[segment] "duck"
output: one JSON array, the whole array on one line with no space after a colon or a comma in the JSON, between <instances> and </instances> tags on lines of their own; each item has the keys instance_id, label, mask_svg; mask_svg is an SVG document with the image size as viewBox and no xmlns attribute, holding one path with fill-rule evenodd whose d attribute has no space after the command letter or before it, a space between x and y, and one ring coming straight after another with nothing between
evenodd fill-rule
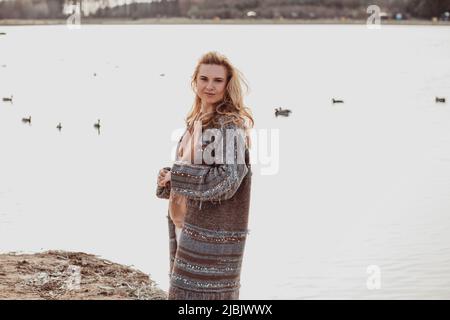
<instances>
[{"instance_id":1,"label":"duck","mask_svg":"<svg viewBox=\"0 0 450 320\"><path fill-rule=\"evenodd\" d=\"M100 129L101 125L100 124L100 119L98 119L98 122L94 124L94 128L96 129Z\"/></svg>"},{"instance_id":2,"label":"duck","mask_svg":"<svg viewBox=\"0 0 450 320\"><path fill-rule=\"evenodd\" d=\"M31 116L27 117L29 118L22 118L22 122L24 123L28 123L31 124Z\"/></svg>"},{"instance_id":3,"label":"duck","mask_svg":"<svg viewBox=\"0 0 450 320\"><path fill-rule=\"evenodd\" d=\"M62 127L61 123L59 121L59 123L56 127L60 132L62 128Z\"/></svg>"},{"instance_id":4,"label":"duck","mask_svg":"<svg viewBox=\"0 0 450 320\"><path fill-rule=\"evenodd\" d=\"M3 100L5 102L12 102L13 100L13 95L10 96L12 97L7 98L9 97L4 97Z\"/></svg>"},{"instance_id":5,"label":"duck","mask_svg":"<svg viewBox=\"0 0 450 320\"><path fill-rule=\"evenodd\" d=\"M339 100L332 98L332 102L333 104L338 103L344 103L344 101L343 100Z\"/></svg>"},{"instance_id":6,"label":"duck","mask_svg":"<svg viewBox=\"0 0 450 320\"><path fill-rule=\"evenodd\" d=\"M446 99L444 98L436 97L435 99L436 103L445 103L446 101Z\"/></svg>"},{"instance_id":7,"label":"duck","mask_svg":"<svg viewBox=\"0 0 450 320\"><path fill-rule=\"evenodd\" d=\"M278 117L278 115L286 116L286 117L290 115L291 112L292 114L292 111L288 109L282 109L281 107L279 108L275 108L275 116Z\"/></svg>"}]
</instances>

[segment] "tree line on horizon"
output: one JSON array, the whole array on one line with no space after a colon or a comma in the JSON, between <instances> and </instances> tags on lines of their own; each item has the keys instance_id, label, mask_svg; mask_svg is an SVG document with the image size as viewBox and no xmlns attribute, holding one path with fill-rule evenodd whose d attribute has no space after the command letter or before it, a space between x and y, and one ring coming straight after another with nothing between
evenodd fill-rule
<instances>
[{"instance_id":1,"label":"tree line on horizon","mask_svg":"<svg viewBox=\"0 0 450 320\"><path fill-rule=\"evenodd\" d=\"M284 18L289 19L331 19L335 18L364 19L368 16L366 11L368 6L374 4L379 6L383 12L390 14L401 13L403 17L429 19L433 17L441 17L446 11L450 11L450 0L317 0L160 0L151 2L135 2L127 5L111 6L99 9L88 17L97 18L136 19L147 18L182 17L201 19L239 19L246 18L257 19L261 18L270 19ZM2 0L0 4L0 19L62 19L70 15L63 9L69 4L75 4L78 0ZM95 2L97 0L84 0L83 5Z\"/></svg>"}]
</instances>

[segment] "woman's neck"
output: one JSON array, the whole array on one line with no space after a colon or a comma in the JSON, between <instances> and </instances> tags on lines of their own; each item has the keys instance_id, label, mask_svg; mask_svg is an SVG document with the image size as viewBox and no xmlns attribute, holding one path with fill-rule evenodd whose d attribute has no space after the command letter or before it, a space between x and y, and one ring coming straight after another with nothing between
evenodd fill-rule
<instances>
[{"instance_id":1,"label":"woman's neck","mask_svg":"<svg viewBox=\"0 0 450 320\"><path fill-rule=\"evenodd\" d=\"M202 102L201 107L201 113L204 114L205 114L213 112L214 108L214 106L210 104L203 104Z\"/></svg>"}]
</instances>

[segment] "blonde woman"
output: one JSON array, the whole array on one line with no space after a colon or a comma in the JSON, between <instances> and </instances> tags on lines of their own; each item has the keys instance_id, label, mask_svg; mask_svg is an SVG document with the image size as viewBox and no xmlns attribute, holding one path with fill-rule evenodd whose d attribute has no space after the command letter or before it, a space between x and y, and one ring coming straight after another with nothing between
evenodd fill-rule
<instances>
[{"instance_id":1,"label":"blonde woman","mask_svg":"<svg viewBox=\"0 0 450 320\"><path fill-rule=\"evenodd\" d=\"M240 279L242 261L247 233L251 183L251 168L249 156L250 141L248 131L253 127L254 123L250 110L244 106L242 84L246 84L240 73L225 56L215 52L208 52L201 57L193 73L191 85L196 95L194 103L186 119L186 130L178 144L176 160L172 166L161 169L158 176L157 197L169 199L170 277L169 299L194 299L198 300L225 299L239 299Z\"/></svg>"}]
</instances>

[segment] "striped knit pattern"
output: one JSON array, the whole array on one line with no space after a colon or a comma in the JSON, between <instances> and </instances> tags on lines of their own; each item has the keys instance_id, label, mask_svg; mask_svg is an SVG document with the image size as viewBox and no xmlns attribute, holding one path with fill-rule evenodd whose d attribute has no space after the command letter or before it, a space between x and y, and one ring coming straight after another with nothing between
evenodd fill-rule
<instances>
[{"instance_id":1,"label":"striped knit pattern","mask_svg":"<svg viewBox=\"0 0 450 320\"><path fill-rule=\"evenodd\" d=\"M158 191L162 198L174 191L187 197L187 211L179 243L176 242L175 226L168 215L170 262L170 278L169 299L196 300L211 300L215 299L230 300L239 299L240 277L246 240L248 232L248 220L250 200L251 178L252 174L249 158L249 149L237 151L245 153L245 164L198 165L175 163L171 169L171 185Z\"/></svg>"},{"instance_id":2,"label":"striped knit pattern","mask_svg":"<svg viewBox=\"0 0 450 320\"><path fill-rule=\"evenodd\" d=\"M242 135L233 136L233 141L227 141L227 131L231 131L238 132L239 128L233 123L230 123L221 125L220 130L219 145L221 144L223 148L222 153L222 159L217 159L221 162L209 165L205 164L195 164L187 163L177 160L174 164L171 171L171 187L172 191L180 194L192 199L203 201L216 201L227 200L231 198L239 187L243 179L248 173L248 154L248 149L245 148L245 137ZM226 116L219 121L223 124L226 120ZM202 148L204 151L207 144L203 144ZM246 162L240 163L243 159Z\"/></svg>"},{"instance_id":3,"label":"striped knit pattern","mask_svg":"<svg viewBox=\"0 0 450 320\"><path fill-rule=\"evenodd\" d=\"M180 244L177 249L173 262L173 268L171 276L171 287L195 292L200 296L219 293L225 295L237 297L240 285L239 280L246 236L247 232L225 231L214 231L202 228L189 224L185 224L180 239ZM176 298L176 294L172 291L168 293L173 295L170 298Z\"/></svg>"}]
</instances>

